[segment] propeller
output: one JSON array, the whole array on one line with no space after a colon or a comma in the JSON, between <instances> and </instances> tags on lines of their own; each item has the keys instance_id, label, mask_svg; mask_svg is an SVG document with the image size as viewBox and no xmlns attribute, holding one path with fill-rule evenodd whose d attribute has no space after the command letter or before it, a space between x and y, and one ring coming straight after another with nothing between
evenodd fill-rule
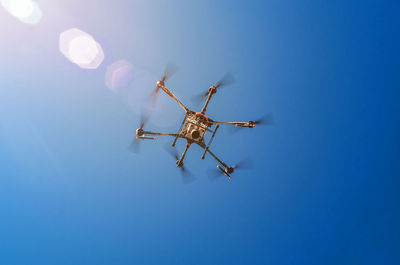
<instances>
[{"instance_id":1,"label":"propeller","mask_svg":"<svg viewBox=\"0 0 400 265\"><path fill-rule=\"evenodd\" d=\"M138 138L137 140L136 136L132 141L130 145L129 146L129 150L134 153L139 153L140 151L140 143Z\"/></svg>"},{"instance_id":2,"label":"propeller","mask_svg":"<svg viewBox=\"0 0 400 265\"><path fill-rule=\"evenodd\" d=\"M203 92L194 96L191 97L191 99L192 103L196 106L199 106L202 101L207 98L207 97L209 93L209 91L205 92Z\"/></svg>"},{"instance_id":3,"label":"propeller","mask_svg":"<svg viewBox=\"0 0 400 265\"><path fill-rule=\"evenodd\" d=\"M141 116L140 119L140 126L136 131L136 136L131 143L128 149L135 153L138 153L140 150L140 138L137 138L143 135L143 129L147 123L150 117L150 111L146 110L142 110Z\"/></svg>"},{"instance_id":4,"label":"propeller","mask_svg":"<svg viewBox=\"0 0 400 265\"><path fill-rule=\"evenodd\" d=\"M196 177L184 167L181 167L182 179L183 184L189 184L195 181L196 179Z\"/></svg>"},{"instance_id":5,"label":"propeller","mask_svg":"<svg viewBox=\"0 0 400 265\"><path fill-rule=\"evenodd\" d=\"M246 157L248 158L243 159L236 164L231 167L235 170L239 170L239 169L243 170L247 170L253 168L253 162L251 158L250 157Z\"/></svg>"},{"instance_id":6,"label":"propeller","mask_svg":"<svg viewBox=\"0 0 400 265\"><path fill-rule=\"evenodd\" d=\"M165 150L174 158L177 160L179 160L180 157L179 156L176 150L177 149L174 149L168 146L165 146Z\"/></svg>"},{"instance_id":7,"label":"propeller","mask_svg":"<svg viewBox=\"0 0 400 265\"><path fill-rule=\"evenodd\" d=\"M187 170L182 161L182 163L179 167L181 172L183 184L189 184L196 180L195 176ZM175 148L171 148L170 146L166 146L165 148L168 153L174 158L175 158L177 162L180 158Z\"/></svg>"},{"instance_id":8,"label":"propeller","mask_svg":"<svg viewBox=\"0 0 400 265\"><path fill-rule=\"evenodd\" d=\"M208 177L209 180L211 181L215 181L222 178L224 176L225 176L223 172L217 168L212 168L214 169L208 169L207 173Z\"/></svg>"},{"instance_id":9,"label":"propeller","mask_svg":"<svg viewBox=\"0 0 400 265\"><path fill-rule=\"evenodd\" d=\"M266 114L260 118L254 121L249 121L249 123L255 125L252 127L255 127L257 125L273 125L274 123L273 118L273 114L271 113L267 113L269 114ZM229 126L228 129L230 134L232 135L236 133L241 129L244 128L249 128L247 127L233 126ZM250 128L252 128L251 126Z\"/></svg>"},{"instance_id":10,"label":"propeller","mask_svg":"<svg viewBox=\"0 0 400 265\"><path fill-rule=\"evenodd\" d=\"M143 109L142 110L140 120L140 125L139 129L143 129L146 125L149 119L151 114L149 110Z\"/></svg>"},{"instance_id":11,"label":"propeller","mask_svg":"<svg viewBox=\"0 0 400 265\"><path fill-rule=\"evenodd\" d=\"M174 64L170 63L168 63L164 72L161 78L162 79L157 82L157 85L155 89L151 94L149 98L151 103L154 105L157 99L157 96L160 90L159 81L163 86L165 82L176 72L177 68Z\"/></svg>"},{"instance_id":12,"label":"propeller","mask_svg":"<svg viewBox=\"0 0 400 265\"><path fill-rule=\"evenodd\" d=\"M238 170L247 170L252 168L253 166L253 162L251 158L249 157L247 157L236 164L228 168L227 169L228 173L231 174L235 171ZM220 178L225 176L224 172L218 168L214 169L212 169L208 170L208 176L209 180L214 181L220 179ZM228 172L231 170L232 170L232 172Z\"/></svg>"},{"instance_id":13,"label":"propeller","mask_svg":"<svg viewBox=\"0 0 400 265\"><path fill-rule=\"evenodd\" d=\"M273 123L273 117L272 113L268 113L257 120L255 121L254 122L255 125L272 125Z\"/></svg>"},{"instance_id":14,"label":"propeller","mask_svg":"<svg viewBox=\"0 0 400 265\"><path fill-rule=\"evenodd\" d=\"M225 74L224 76L215 86L216 89L232 84L234 81L234 80L233 76L229 73Z\"/></svg>"},{"instance_id":15,"label":"propeller","mask_svg":"<svg viewBox=\"0 0 400 265\"><path fill-rule=\"evenodd\" d=\"M215 89L217 89L231 84L234 83L234 79L232 75L230 73L226 73L222 79L221 79L214 85ZM192 102L197 105L203 100L208 97L209 92L209 88L208 90L192 97Z\"/></svg>"},{"instance_id":16,"label":"propeller","mask_svg":"<svg viewBox=\"0 0 400 265\"><path fill-rule=\"evenodd\" d=\"M168 63L165 70L163 75L161 81L165 82L166 81L177 71L177 69L176 65L172 64L173 63Z\"/></svg>"}]
</instances>

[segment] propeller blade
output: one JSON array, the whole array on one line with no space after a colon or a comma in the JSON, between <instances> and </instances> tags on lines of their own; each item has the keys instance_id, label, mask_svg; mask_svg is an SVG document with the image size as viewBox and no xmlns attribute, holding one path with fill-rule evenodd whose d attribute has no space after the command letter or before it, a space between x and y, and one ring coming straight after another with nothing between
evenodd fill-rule
<instances>
[{"instance_id":1,"label":"propeller blade","mask_svg":"<svg viewBox=\"0 0 400 265\"><path fill-rule=\"evenodd\" d=\"M143 129L147 123L148 119L148 117L142 115L141 118L140 123L140 127L138 128Z\"/></svg>"},{"instance_id":2,"label":"propeller blade","mask_svg":"<svg viewBox=\"0 0 400 265\"><path fill-rule=\"evenodd\" d=\"M142 109L141 115L140 118L139 128L136 131L136 133L143 130L143 129L146 125L151 115L151 112L147 109ZM131 151L135 153L139 153L140 149L140 142L141 140L136 137L132 140L132 141L128 148ZM141 135L135 135L138 136L143 136Z\"/></svg>"},{"instance_id":3,"label":"propeller blade","mask_svg":"<svg viewBox=\"0 0 400 265\"><path fill-rule=\"evenodd\" d=\"M200 103L206 99L209 93L208 89L207 92L203 92L192 97L191 100L196 106L200 104Z\"/></svg>"},{"instance_id":4,"label":"propeller blade","mask_svg":"<svg viewBox=\"0 0 400 265\"><path fill-rule=\"evenodd\" d=\"M188 171L184 165L183 165L179 167L181 173L182 179L183 184L189 184L195 181L196 179L196 177L189 171ZM176 148L173 148L168 145L164 147L165 149L174 159L179 160L180 158L176 150Z\"/></svg>"},{"instance_id":5,"label":"propeller blade","mask_svg":"<svg viewBox=\"0 0 400 265\"><path fill-rule=\"evenodd\" d=\"M232 84L234 81L234 80L233 76L229 73L227 73L215 86L215 88L218 88Z\"/></svg>"},{"instance_id":6,"label":"propeller blade","mask_svg":"<svg viewBox=\"0 0 400 265\"><path fill-rule=\"evenodd\" d=\"M265 115L259 119L255 121L254 120L254 124L259 125L272 125L273 123L273 117L272 113L269 113Z\"/></svg>"},{"instance_id":7,"label":"propeller blade","mask_svg":"<svg viewBox=\"0 0 400 265\"><path fill-rule=\"evenodd\" d=\"M140 140L135 137L135 140L134 138L128 148L131 152L135 153L139 153L140 151Z\"/></svg>"},{"instance_id":8,"label":"propeller blade","mask_svg":"<svg viewBox=\"0 0 400 265\"><path fill-rule=\"evenodd\" d=\"M142 108L141 112L140 121L140 126L139 128L143 129L146 125L151 116L151 110L147 108Z\"/></svg>"},{"instance_id":9,"label":"propeller blade","mask_svg":"<svg viewBox=\"0 0 400 265\"><path fill-rule=\"evenodd\" d=\"M179 156L175 148L171 148L170 146L166 146L164 147L167 152L174 158L177 160L179 160Z\"/></svg>"},{"instance_id":10,"label":"propeller blade","mask_svg":"<svg viewBox=\"0 0 400 265\"><path fill-rule=\"evenodd\" d=\"M164 82L168 79L176 72L177 68L174 64L170 63L168 63L165 70L163 75L162 76L160 81ZM152 106L154 106L158 97L158 95L160 91L160 87L157 85L154 90L150 95L148 99L148 100Z\"/></svg>"},{"instance_id":11,"label":"propeller blade","mask_svg":"<svg viewBox=\"0 0 400 265\"><path fill-rule=\"evenodd\" d=\"M195 181L196 179L196 177L183 166L181 168L180 166L182 176L182 180L183 184L189 184Z\"/></svg>"},{"instance_id":12,"label":"propeller blade","mask_svg":"<svg viewBox=\"0 0 400 265\"><path fill-rule=\"evenodd\" d=\"M255 124L253 125L272 125L274 124L273 115L272 113L268 113L257 120L252 122ZM247 127L234 126L230 126L228 127L227 127L229 131L229 134L232 135L236 133L242 129Z\"/></svg>"},{"instance_id":13,"label":"propeller blade","mask_svg":"<svg viewBox=\"0 0 400 265\"><path fill-rule=\"evenodd\" d=\"M208 179L211 181L215 181L222 178L223 176L224 178L224 173L218 169L212 168L214 169L210 169L207 171Z\"/></svg>"},{"instance_id":14,"label":"propeller blade","mask_svg":"<svg viewBox=\"0 0 400 265\"><path fill-rule=\"evenodd\" d=\"M159 91L160 91L160 89L157 85L154 90L152 92L148 97L147 99L147 103L151 105L153 108L157 100Z\"/></svg>"},{"instance_id":15,"label":"propeller blade","mask_svg":"<svg viewBox=\"0 0 400 265\"><path fill-rule=\"evenodd\" d=\"M227 73L215 86L216 89L232 84L234 81L234 80L233 76L229 73ZM207 98L209 93L209 90L208 90L192 97L192 102L197 105L201 103L200 102Z\"/></svg>"},{"instance_id":16,"label":"propeller blade","mask_svg":"<svg viewBox=\"0 0 400 265\"><path fill-rule=\"evenodd\" d=\"M176 65L172 64L173 63L168 63L165 70L163 75L161 81L165 82L168 79L177 71L177 69Z\"/></svg>"},{"instance_id":17,"label":"propeller blade","mask_svg":"<svg viewBox=\"0 0 400 265\"><path fill-rule=\"evenodd\" d=\"M253 168L253 162L251 158L249 157L248 157L244 159L239 162L235 165L231 166L236 170L241 169L245 170Z\"/></svg>"}]
</instances>

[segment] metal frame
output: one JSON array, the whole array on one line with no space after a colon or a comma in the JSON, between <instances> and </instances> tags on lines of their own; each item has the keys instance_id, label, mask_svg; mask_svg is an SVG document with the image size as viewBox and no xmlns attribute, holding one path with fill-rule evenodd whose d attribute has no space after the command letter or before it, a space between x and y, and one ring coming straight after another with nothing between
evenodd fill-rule
<instances>
[{"instance_id":1,"label":"metal frame","mask_svg":"<svg viewBox=\"0 0 400 265\"><path fill-rule=\"evenodd\" d=\"M179 137L187 140L187 145L181 156L176 163L178 167L183 167L183 161L190 146L193 142L205 150L201 158L204 159L207 152L220 164L216 166L222 173L231 179L231 175L234 171L234 167L230 167L225 163L209 149L212 142L220 125L232 125L238 127L244 127L251 128L255 127L255 123L253 121L243 122L228 122L214 121L207 117L205 114L207 107L212 97L217 91L217 86L210 86L206 101L200 113L189 110L165 85L165 79L163 76L163 80L159 80L157 83L157 87L155 93L156 95L161 88L165 93L178 103L179 106L186 112L185 116L177 133L169 133L146 131L141 128L137 129L136 134L137 134L136 139L142 140L147 139L156 140L156 137L150 137L147 135L164 136L170 136L175 137L171 147L174 147ZM185 131L189 126L190 123L196 128L201 128L206 131L197 140L188 136L189 131ZM213 133L207 145L204 142L204 135L207 131ZM195 117L195 116L200 117L196 123L188 119ZM216 125L214 130L209 129L214 125Z\"/></svg>"}]
</instances>

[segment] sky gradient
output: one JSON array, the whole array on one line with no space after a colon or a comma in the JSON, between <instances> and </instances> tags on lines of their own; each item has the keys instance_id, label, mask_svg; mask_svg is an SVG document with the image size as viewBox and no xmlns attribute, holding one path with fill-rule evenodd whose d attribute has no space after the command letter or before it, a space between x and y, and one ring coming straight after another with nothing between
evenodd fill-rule
<instances>
[{"instance_id":1,"label":"sky gradient","mask_svg":"<svg viewBox=\"0 0 400 265\"><path fill-rule=\"evenodd\" d=\"M153 1L37 0L43 15L39 24L23 24L0 7L0 264L14 265L37 264L105 264L400 264L400 72L399 1L241 1ZM254 169L235 172L232 180L208 181L207 170L218 165L211 157L201 160L202 151L194 145L188 152L184 165L197 176L197 181L189 185L183 185L174 161L163 148L173 139L159 137L156 142L143 142L140 155L129 152L128 147L139 124L141 107L168 63L173 62L179 69L166 85L192 110L201 110L189 99L216 82L228 71L234 75L236 82L217 93L208 107L207 115L216 120L254 120L272 111L275 125L243 130L233 135L224 127L219 130L210 149L231 165L248 156L252 157ZM97 70L81 69L67 60L58 50L59 33L75 27L89 33L102 45L106 59ZM162 95L147 128L157 131L176 132L184 115L178 105ZM122 89L112 92L105 84L107 66L119 60L125 60L133 64L133 83ZM185 144L182 140L176 147L182 152Z\"/></svg>"}]
</instances>

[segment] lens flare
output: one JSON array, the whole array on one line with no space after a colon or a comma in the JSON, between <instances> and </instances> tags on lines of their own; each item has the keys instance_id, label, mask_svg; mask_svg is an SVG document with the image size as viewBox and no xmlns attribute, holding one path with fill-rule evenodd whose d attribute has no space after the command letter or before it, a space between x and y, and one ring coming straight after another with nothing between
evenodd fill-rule
<instances>
[{"instance_id":1,"label":"lens flare","mask_svg":"<svg viewBox=\"0 0 400 265\"><path fill-rule=\"evenodd\" d=\"M102 48L98 42L90 35L87 33L75 28L65 31L60 34L59 48L62 54L73 63L84 69L97 69L101 64L104 59L104 53Z\"/></svg>"},{"instance_id":2,"label":"lens flare","mask_svg":"<svg viewBox=\"0 0 400 265\"><path fill-rule=\"evenodd\" d=\"M107 86L111 91L116 92L122 88L129 86L132 83L133 79L133 65L127 61L123 60L120 60L113 63L107 67L105 82Z\"/></svg>"},{"instance_id":3,"label":"lens flare","mask_svg":"<svg viewBox=\"0 0 400 265\"><path fill-rule=\"evenodd\" d=\"M22 22L30 24L36 24L41 20L42 14L41 10L36 2L35 2L31 0L1 0L2 5L9 13L17 18Z\"/></svg>"},{"instance_id":4,"label":"lens flare","mask_svg":"<svg viewBox=\"0 0 400 265\"><path fill-rule=\"evenodd\" d=\"M32 1L30 0L15 0L10 2L10 10L11 14L19 18L26 18L33 14L34 9L34 5Z\"/></svg>"},{"instance_id":5,"label":"lens flare","mask_svg":"<svg viewBox=\"0 0 400 265\"><path fill-rule=\"evenodd\" d=\"M76 38L71 40L69 45L69 49L70 59L75 63L79 65L80 64L85 64L83 65L89 64L94 60L99 52L96 43L93 39L86 36L80 36Z\"/></svg>"}]
</instances>

